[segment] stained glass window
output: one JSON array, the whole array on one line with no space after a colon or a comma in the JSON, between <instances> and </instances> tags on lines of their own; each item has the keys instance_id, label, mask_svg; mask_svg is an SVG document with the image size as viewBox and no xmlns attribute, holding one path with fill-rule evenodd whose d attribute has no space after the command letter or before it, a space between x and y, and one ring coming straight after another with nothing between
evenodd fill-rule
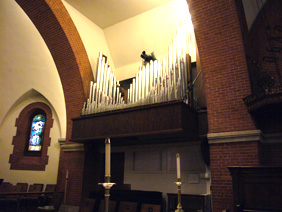
<instances>
[{"instance_id":1,"label":"stained glass window","mask_svg":"<svg viewBox=\"0 0 282 212\"><path fill-rule=\"evenodd\" d=\"M43 135L45 123L45 116L42 114L38 114L34 116L32 120L30 134L28 145L28 151L41 151L42 147Z\"/></svg>"}]
</instances>

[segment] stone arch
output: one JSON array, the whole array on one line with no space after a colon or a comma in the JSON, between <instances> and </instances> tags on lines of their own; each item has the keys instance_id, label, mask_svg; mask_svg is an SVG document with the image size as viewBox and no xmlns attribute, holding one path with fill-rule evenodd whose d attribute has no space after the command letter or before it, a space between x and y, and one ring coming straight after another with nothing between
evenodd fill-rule
<instances>
[{"instance_id":1,"label":"stone arch","mask_svg":"<svg viewBox=\"0 0 282 212\"><path fill-rule=\"evenodd\" d=\"M33 0L15 0L25 12L38 30L48 47L56 65L62 84L65 98L67 117L67 129L66 138L67 142L71 138L72 124L71 119L80 115L81 109L88 95L90 83L91 80L93 80L93 76L89 60L83 44L78 32L71 18L61 0L45 0L41 1Z\"/></svg>"}]
</instances>

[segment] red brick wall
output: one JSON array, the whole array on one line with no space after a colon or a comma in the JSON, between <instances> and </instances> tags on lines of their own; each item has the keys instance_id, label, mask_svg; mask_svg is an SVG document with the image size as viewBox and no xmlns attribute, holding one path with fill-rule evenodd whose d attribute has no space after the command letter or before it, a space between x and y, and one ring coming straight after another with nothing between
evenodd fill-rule
<instances>
[{"instance_id":1,"label":"red brick wall","mask_svg":"<svg viewBox=\"0 0 282 212\"><path fill-rule=\"evenodd\" d=\"M227 167L232 166L259 166L259 142L240 142L237 143L214 144L210 146L211 170L211 176L212 186L211 190L212 194L212 204L213 212L220 212L225 209L229 209L233 212L233 197L232 182L232 178L229 171Z\"/></svg>"},{"instance_id":2,"label":"red brick wall","mask_svg":"<svg viewBox=\"0 0 282 212\"><path fill-rule=\"evenodd\" d=\"M204 79L207 105L209 133L229 132L256 129L252 119L242 99L252 93L251 89L246 58L245 49L240 22L242 13L239 13L235 0L226 1L226 0L209 1L203 0L187 0L193 23ZM211 170L212 192L212 204L213 212L220 212L225 209L233 210L232 179L227 166L246 166L259 165L259 146L256 140L253 142L214 144L210 145Z\"/></svg>"},{"instance_id":3,"label":"red brick wall","mask_svg":"<svg viewBox=\"0 0 282 212\"><path fill-rule=\"evenodd\" d=\"M255 129L253 122L243 102L242 98L251 94L249 78L242 37L235 0L228 1L224 0L211 1L201 0L188 0L189 7L195 32L203 73L205 85L209 126L209 133L234 131Z\"/></svg>"},{"instance_id":4,"label":"red brick wall","mask_svg":"<svg viewBox=\"0 0 282 212\"><path fill-rule=\"evenodd\" d=\"M82 195L82 183L83 179L84 163L84 153L83 151L77 152L65 152L61 151L59 167L58 180L58 190L61 191L65 191L66 181L66 173L68 169L68 181L67 185L66 202L67 205L73 205L77 206L81 204L80 203Z\"/></svg>"},{"instance_id":5,"label":"red brick wall","mask_svg":"<svg viewBox=\"0 0 282 212\"><path fill-rule=\"evenodd\" d=\"M89 60L82 42L76 28L63 4L60 0L48 0L44 1L32 0L17 0L17 2L27 14L38 30L43 38L51 53L59 73L63 88L65 98L67 114L67 142L71 137L72 122L71 119L80 115L83 104L88 95L91 80L93 80L93 76Z\"/></svg>"},{"instance_id":6,"label":"red brick wall","mask_svg":"<svg viewBox=\"0 0 282 212\"><path fill-rule=\"evenodd\" d=\"M248 38L248 47L250 50L249 61L249 65L251 73L251 76L253 80L254 92L259 92L260 89L258 85L257 80L262 79L262 73L258 74L258 72L264 72L271 75L277 83L282 83L282 77L281 79L282 71L281 52L271 52L266 49L282 48L282 43L278 41L272 40L271 37L281 37L282 33L281 28L276 28L279 26L281 27L282 17L282 1L276 0L271 1L267 1L264 6L260 13L256 18L249 33ZM271 57L278 58L277 62L268 62L262 58ZM255 63L252 62L255 61Z\"/></svg>"},{"instance_id":7,"label":"red brick wall","mask_svg":"<svg viewBox=\"0 0 282 212\"><path fill-rule=\"evenodd\" d=\"M16 1L26 13L37 28L49 49L55 63L62 83L66 105L67 119L67 129L66 142L68 142L71 137L72 127L72 118L77 117L81 114L81 110L85 101L89 91L90 81L93 80L93 76L89 60L80 37L74 24L63 4L60 0L16 0ZM65 171L66 168L75 173L69 179L70 187L66 204L79 205L81 196L82 174L81 167L83 163L82 158L83 153L77 152L78 153L62 154L60 160L58 180L59 184L64 180L62 175Z\"/></svg>"}]
</instances>

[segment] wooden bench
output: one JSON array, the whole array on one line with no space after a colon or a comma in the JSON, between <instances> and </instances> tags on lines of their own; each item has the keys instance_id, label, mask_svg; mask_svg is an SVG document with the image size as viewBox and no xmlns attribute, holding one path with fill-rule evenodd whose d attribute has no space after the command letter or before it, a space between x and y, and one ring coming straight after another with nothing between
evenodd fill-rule
<instances>
[{"instance_id":1,"label":"wooden bench","mask_svg":"<svg viewBox=\"0 0 282 212\"><path fill-rule=\"evenodd\" d=\"M109 212L162 212L162 192L151 191L129 190L111 190L110 193ZM104 191L91 191L88 198L84 199L80 212L104 212Z\"/></svg>"}]
</instances>

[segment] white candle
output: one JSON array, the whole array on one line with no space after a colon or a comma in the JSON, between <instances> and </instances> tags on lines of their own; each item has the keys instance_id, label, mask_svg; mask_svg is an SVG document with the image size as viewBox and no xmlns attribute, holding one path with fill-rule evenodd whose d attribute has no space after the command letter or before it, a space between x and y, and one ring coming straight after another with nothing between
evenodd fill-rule
<instances>
[{"instance_id":1,"label":"white candle","mask_svg":"<svg viewBox=\"0 0 282 212\"><path fill-rule=\"evenodd\" d=\"M67 169L66 175L66 179L68 179L68 171Z\"/></svg>"},{"instance_id":2,"label":"white candle","mask_svg":"<svg viewBox=\"0 0 282 212\"><path fill-rule=\"evenodd\" d=\"M180 156L178 152L176 155L177 172L177 179L180 179L181 178L180 171Z\"/></svg>"},{"instance_id":3,"label":"white candle","mask_svg":"<svg viewBox=\"0 0 282 212\"><path fill-rule=\"evenodd\" d=\"M106 138L105 143L105 176L110 176L110 170L111 160L110 162L111 158L111 148L110 139L108 138Z\"/></svg>"}]
</instances>

